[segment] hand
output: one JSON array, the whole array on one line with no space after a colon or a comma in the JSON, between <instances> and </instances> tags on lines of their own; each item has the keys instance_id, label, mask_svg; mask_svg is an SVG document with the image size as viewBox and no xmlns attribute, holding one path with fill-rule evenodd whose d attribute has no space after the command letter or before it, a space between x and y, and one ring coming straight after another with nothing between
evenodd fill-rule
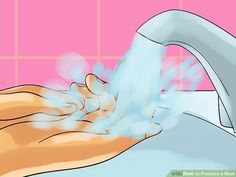
<instances>
[{"instance_id":1,"label":"hand","mask_svg":"<svg viewBox=\"0 0 236 177\"><path fill-rule=\"evenodd\" d=\"M151 134L146 135L145 138L135 139L125 136L119 136L111 138L107 130L102 130L98 132L89 132L86 128L92 126L97 117L104 116L108 116L113 110L115 106L115 99L112 95L104 102L100 102L107 93L108 84L100 80L95 75L87 75L85 85L73 83L70 87L70 91L78 91L82 97L76 104L69 94L62 92L52 90L44 87L31 85L27 86L21 86L1 91L0 94L0 100L4 99L0 104L0 140L1 144L0 149L0 176L23 176L36 173L57 170L82 167L99 163L112 158L123 152L143 140L160 133L161 129L158 124L152 124L157 130ZM58 125L65 120L79 110L85 113L82 119L78 120L79 124L74 130L64 130ZM49 129L38 129L32 126L32 119L34 115L50 115L48 122L55 125ZM45 97L45 92L58 96L66 103L60 107L50 104L50 97ZM97 109L91 111L86 103L98 103ZM93 81L101 83L95 86Z\"/></svg>"}]
</instances>

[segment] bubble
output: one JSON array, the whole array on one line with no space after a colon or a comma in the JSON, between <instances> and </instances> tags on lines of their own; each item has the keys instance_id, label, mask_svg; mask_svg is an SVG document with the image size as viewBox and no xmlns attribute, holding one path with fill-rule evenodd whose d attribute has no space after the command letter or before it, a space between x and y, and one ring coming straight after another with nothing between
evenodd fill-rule
<instances>
[{"instance_id":1,"label":"bubble","mask_svg":"<svg viewBox=\"0 0 236 177\"><path fill-rule=\"evenodd\" d=\"M44 130L47 130L53 127L53 122L50 122L53 120L53 116L48 115L44 114L35 114L37 115L33 115L31 120L32 122L33 127Z\"/></svg>"},{"instance_id":2,"label":"bubble","mask_svg":"<svg viewBox=\"0 0 236 177\"><path fill-rule=\"evenodd\" d=\"M135 123L132 128L132 133L135 135L144 135L150 128L150 124L151 126L150 122L146 121L140 121L136 123Z\"/></svg>"},{"instance_id":3,"label":"bubble","mask_svg":"<svg viewBox=\"0 0 236 177\"><path fill-rule=\"evenodd\" d=\"M97 98L96 97L94 98L90 98L86 99L84 106L87 111L90 112L97 111L95 110L99 109L99 103Z\"/></svg>"},{"instance_id":4,"label":"bubble","mask_svg":"<svg viewBox=\"0 0 236 177\"><path fill-rule=\"evenodd\" d=\"M51 128L52 127L50 122L32 122L32 125L36 128L44 130L47 130Z\"/></svg>"},{"instance_id":5,"label":"bubble","mask_svg":"<svg viewBox=\"0 0 236 177\"><path fill-rule=\"evenodd\" d=\"M56 64L56 70L59 76L64 79L70 81L76 81L72 79L76 79L78 81L83 81L83 80L85 76L88 72L88 66L89 66L87 62L83 57L76 53L69 53L62 56L61 56Z\"/></svg>"},{"instance_id":6,"label":"bubble","mask_svg":"<svg viewBox=\"0 0 236 177\"><path fill-rule=\"evenodd\" d=\"M84 79L86 75L83 70L82 68L78 67L73 67L71 70L71 78L72 78L74 82L81 83L83 83Z\"/></svg>"},{"instance_id":7,"label":"bubble","mask_svg":"<svg viewBox=\"0 0 236 177\"><path fill-rule=\"evenodd\" d=\"M79 126L79 122L75 120L77 120L77 116L76 118L75 115L72 115L64 119L59 122L58 122L60 127L62 128L60 129L67 130L74 130Z\"/></svg>"},{"instance_id":8,"label":"bubble","mask_svg":"<svg viewBox=\"0 0 236 177\"><path fill-rule=\"evenodd\" d=\"M93 73L99 77L101 77L104 71L104 67L103 63L99 62L96 62L96 63L93 68Z\"/></svg>"}]
</instances>

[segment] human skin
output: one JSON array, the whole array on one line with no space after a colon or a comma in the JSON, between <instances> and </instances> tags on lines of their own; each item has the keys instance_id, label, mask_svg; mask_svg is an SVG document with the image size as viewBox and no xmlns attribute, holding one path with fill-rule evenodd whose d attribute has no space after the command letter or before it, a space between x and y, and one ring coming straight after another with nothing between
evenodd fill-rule
<instances>
[{"instance_id":1,"label":"human skin","mask_svg":"<svg viewBox=\"0 0 236 177\"><path fill-rule=\"evenodd\" d=\"M90 132L85 128L91 126L97 117L102 115L109 116L115 106L115 97L110 98L109 104L101 104L99 100L107 90L108 84L100 80L94 75L91 74L86 77L85 85L73 83L70 87L77 90L82 94L83 98L78 103L74 103L69 94L40 86L30 85L20 86L0 91L0 176L23 176L43 172L83 167L92 165L103 162L116 156L138 143L161 132L161 128L154 133L150 134L146 134L144 138L134 139L131 137L119 136L111 138L108 130L102 130L98 132ZM69 130L65 131L58 126L59 122L65 119L78 109L86 113L84 118L74 130ZM50 122L56 125L49 129L38 129L32 126L32 116L36 114L47 114L51 116ZM55 94L60 96L65 104L61 108L49 103L48 98L44 96L45 91ZM87 99L97 99L100 104L97 110L90 112L84 107L83 102ZM100 89L93 88L93 81L100 82ZM153 124L154 127L159 127L159 124Z\"/></svg>"}]
</instances>

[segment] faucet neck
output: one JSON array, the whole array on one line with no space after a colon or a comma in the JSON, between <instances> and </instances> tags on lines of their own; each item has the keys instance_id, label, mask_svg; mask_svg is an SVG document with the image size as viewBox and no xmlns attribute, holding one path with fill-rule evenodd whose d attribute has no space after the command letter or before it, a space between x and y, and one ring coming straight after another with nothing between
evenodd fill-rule
<instances>
[{"instance_id":1,"label":"faucet neck","mask_svg":"<svg viewBox=\"0 0 236 177\"><path fill-rule=\"evenodd\" d=\"M165 46L170 45L178 45L184 48L193 54L197 58L204 68L215 88L220 100L220 120L223 126L232 127L236 133L236 83L232 82L232 77L236 72L236 60L232 57L236 55L236 40L233 36L214 24L201 17L188 12L177 10L171 10L162 13L152 18L143 24L137 31L142 36L151 40L151 41L159 43Z\"/></svg>"}]
</instances>

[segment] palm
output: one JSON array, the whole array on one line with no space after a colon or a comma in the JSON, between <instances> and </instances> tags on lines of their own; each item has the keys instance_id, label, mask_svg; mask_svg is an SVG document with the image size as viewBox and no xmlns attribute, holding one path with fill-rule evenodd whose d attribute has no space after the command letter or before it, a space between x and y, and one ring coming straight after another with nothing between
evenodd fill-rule
<instances>
[{"instance_id":1,"label":"palm","mask_svg":"<svg viewBox=\"0 0 236 177\"><path fill-rule=\"evenodd\" d=\"M60 109L49 104L43 100L45 98L35 98L39 100L35 109L27 109L31 106L22 103L20 110L32 110L40 115L51 113L49 123L55 125L48 129L38 129L32 126L32 118L35 114L31 112L20 111L13 117L0 119L0 138L4 145L0 147L0 157L1 175L7 173L11 175L17 173L18 177L22 172L22 175L45 171L50 171L70 168L81 167L98 163L109 159L126 150L135 144L143 140L145 138L135 140L130 137L119 136L111 139L107 130L101 130L98 132L87 131L87 128L93 126L95 120L101 116L108 116L113 110L115 106L115 97L110 97L106 103L101 102L104 93L106 93L107 83L102 83L100 90L93 88L92 82L96 77L91 75L86 78L86 86L84 85L73 83L70 88L77 91L82 95L82 100L75 105L82 112L84 112L83 119L77 120L80 123L72 130L63 130L59 125L69 116L75 112L74 107L75 107L74 103L68 95L61 92L50 90L49 91L62 97L68 106ZM23 87L2 91L2 94L12 94L25 93L39 95L42 93L42 89L48 89L42 87L34 86L29 87ZM85 104L90 102L98 102L98 107L91 111ZM20 163L15 162L13 163L11 159L16 158L16 157L21 158ZM12 114L5 112L6 116ZM42 114L41 109L42 110L46 111ZM13 164L11 165L4 165L6 164ZM155 135L153 134L148 137ZM14 112L14 110L9 111ZM159 132L154 133L158 134Z\"/></svg>"}]
</instances>

